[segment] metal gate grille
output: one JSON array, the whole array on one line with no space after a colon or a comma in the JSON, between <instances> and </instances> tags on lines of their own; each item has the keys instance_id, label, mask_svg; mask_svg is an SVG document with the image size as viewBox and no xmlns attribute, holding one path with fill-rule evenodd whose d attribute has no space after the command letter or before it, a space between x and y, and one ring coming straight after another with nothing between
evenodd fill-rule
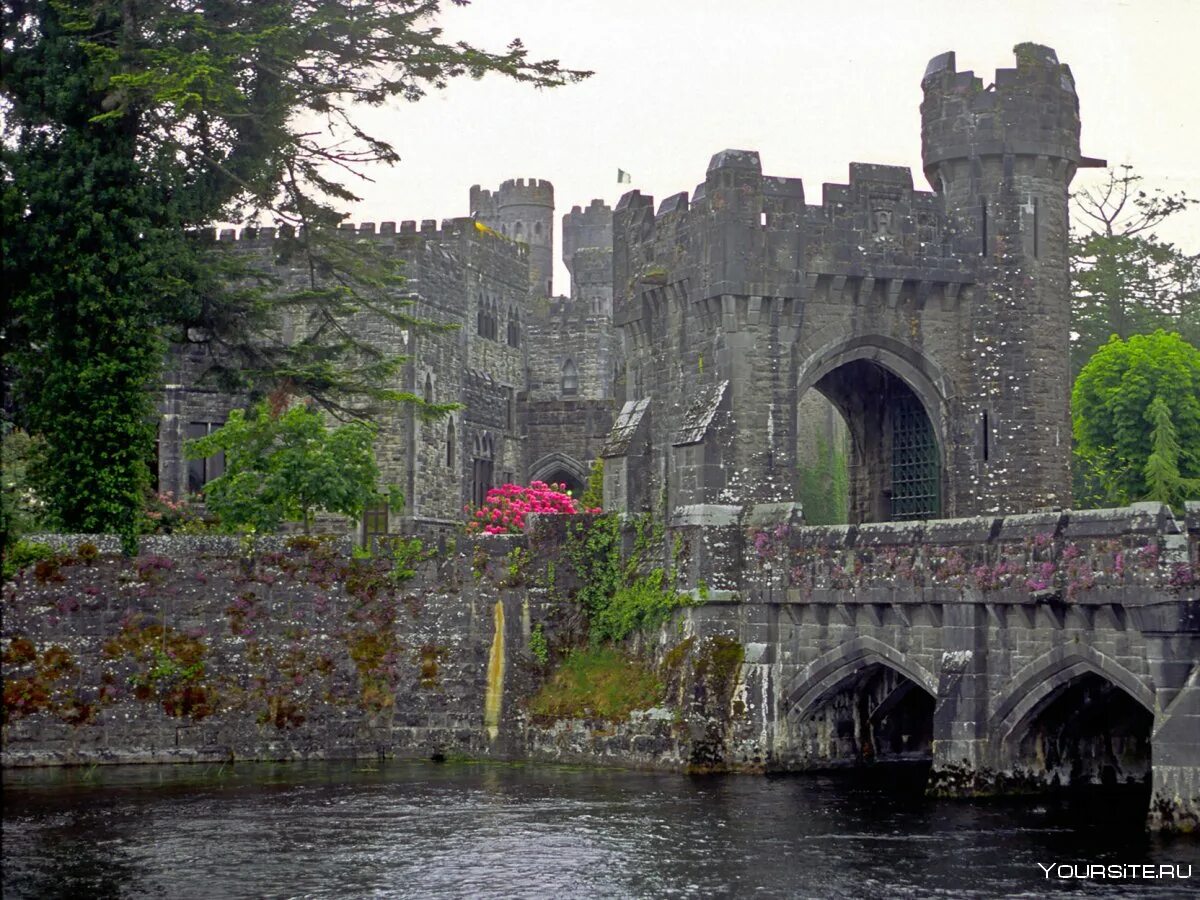
<instances>
[{"instance_id":1,"label":"metal gate grille","mask_svg":"<svg viewBox=\"0 0 1200 900\"><path fill-rule=\"evenodd\" d=\"M893 393L890 399L892 415L892 478L891 517L892 521L936 518L940 513L940 470L938 448L931 424L919 400L908 390Z\"/></svg>"}]
</instances>

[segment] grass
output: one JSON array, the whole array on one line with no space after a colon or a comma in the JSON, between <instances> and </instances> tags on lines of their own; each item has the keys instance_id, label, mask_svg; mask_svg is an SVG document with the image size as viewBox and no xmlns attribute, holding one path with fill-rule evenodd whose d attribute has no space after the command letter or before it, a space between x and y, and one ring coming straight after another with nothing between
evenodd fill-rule
<instances>
[{"instance_id":1,"label":"grass","mask_svg":"<svg viewBox=\"0 0 1200 900\"><path fill-rule=\"evenodd\" d=\"M639 660L611 647L596 647L572 652L541 690L529 703L529 711L537 719L553 719L590 717L616 721L625 720L633 710L652 707L662 701L663 685L653 670Z\"/></svg>"}]
</instances>

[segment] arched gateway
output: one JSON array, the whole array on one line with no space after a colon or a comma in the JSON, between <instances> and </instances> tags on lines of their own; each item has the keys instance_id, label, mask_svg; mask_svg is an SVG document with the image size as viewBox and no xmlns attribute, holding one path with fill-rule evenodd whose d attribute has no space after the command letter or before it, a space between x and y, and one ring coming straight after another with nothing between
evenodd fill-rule
<instances>
[{"instance_id":1,"label":"arched gateway","mask_svg":"<svg viewBox=\"0 0 1200 900\"><path fill-rule=\"evenodd\" d=\"M764 176L757 152L730 149L714 155L702 184L658 203L634 190L623 197L614 214L614 322L622 329L626 354L625 411L643 403L634 434L610 441L611 500L626 509L679 508L778 505L795 501L797 403L804 390L817 389L839 409L852 434L852 521L910 520L1062 506L1069 504L1069 283L1066 252L1068 185L1080 164L1078 103L1069 72L1045 46L1020 45L1015 69L1001 70L988 91L971 72L957 73L953 53L934 59L924 77L921 113L924 167L932 192L916 190L909 169L851 163L848 184L826 184L812 203L800 179Z\"/></svg>"}]
</instances>

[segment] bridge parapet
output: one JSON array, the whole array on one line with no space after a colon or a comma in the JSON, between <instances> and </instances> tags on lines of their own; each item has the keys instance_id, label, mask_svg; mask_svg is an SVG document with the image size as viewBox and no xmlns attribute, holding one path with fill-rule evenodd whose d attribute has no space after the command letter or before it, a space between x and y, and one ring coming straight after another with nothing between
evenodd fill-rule
<instances>
[{"instance_id":1,"label":"bridge parapet","mask_svg":"<svg viewBox=\"0 0 1200 900\"><path fill-rule=\"evenodd\" d=\"M1181 521L1162 504L1141 503L1122 508L850 526L803 526L745 515L739 525L689 522L686 543L696 549L688 575L734 589L688 612L690 633L735 635L746 647L742 721L735 729L730 751L738 763L783 768L808 768L861 763L882 756L931 759L933 789L944 794L975 795L1075 783L1149 782L1153 787L1151 825L1181 830L1200 826L1200 504L1190 504ZM740 528L741 547L730 549L730 532Z\"/></svg>"},{"instance_id":2,"label":"bridge parapet","mask_svg":"<svg viewBox=\"0 0 1200 900\"><path fill-rule=\"evenodd\" d=\"M775 526L746 528L741 587L748 601L876 603L883 592L894 602L976 602L1102 604L1143 602L1148 590L1185 591L1200 583L1197 555L1198 531L1178 522L1164 504L1142 503L1122 508L848 526Z\"/></svg>"}]
</instances>

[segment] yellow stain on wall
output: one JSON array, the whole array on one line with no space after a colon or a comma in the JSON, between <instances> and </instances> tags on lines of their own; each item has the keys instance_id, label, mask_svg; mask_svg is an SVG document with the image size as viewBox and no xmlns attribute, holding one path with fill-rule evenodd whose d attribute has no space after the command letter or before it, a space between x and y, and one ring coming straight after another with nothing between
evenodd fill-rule
<instances>
[{"instance_id":1,"label":"yellow stain on wall","mask_svg":"<svg viewBox=\"0 0 1200 900\"><path fill-rule=\"evenodd\" d=\"M498 734L501 714L505 660L504 634L505 618L503 604L498 599L494 607L494 619L495 631L490 651L487 672L487 686L485 698L484 721L490 741L494 740Z\"/></svg>"}]
</instances>

